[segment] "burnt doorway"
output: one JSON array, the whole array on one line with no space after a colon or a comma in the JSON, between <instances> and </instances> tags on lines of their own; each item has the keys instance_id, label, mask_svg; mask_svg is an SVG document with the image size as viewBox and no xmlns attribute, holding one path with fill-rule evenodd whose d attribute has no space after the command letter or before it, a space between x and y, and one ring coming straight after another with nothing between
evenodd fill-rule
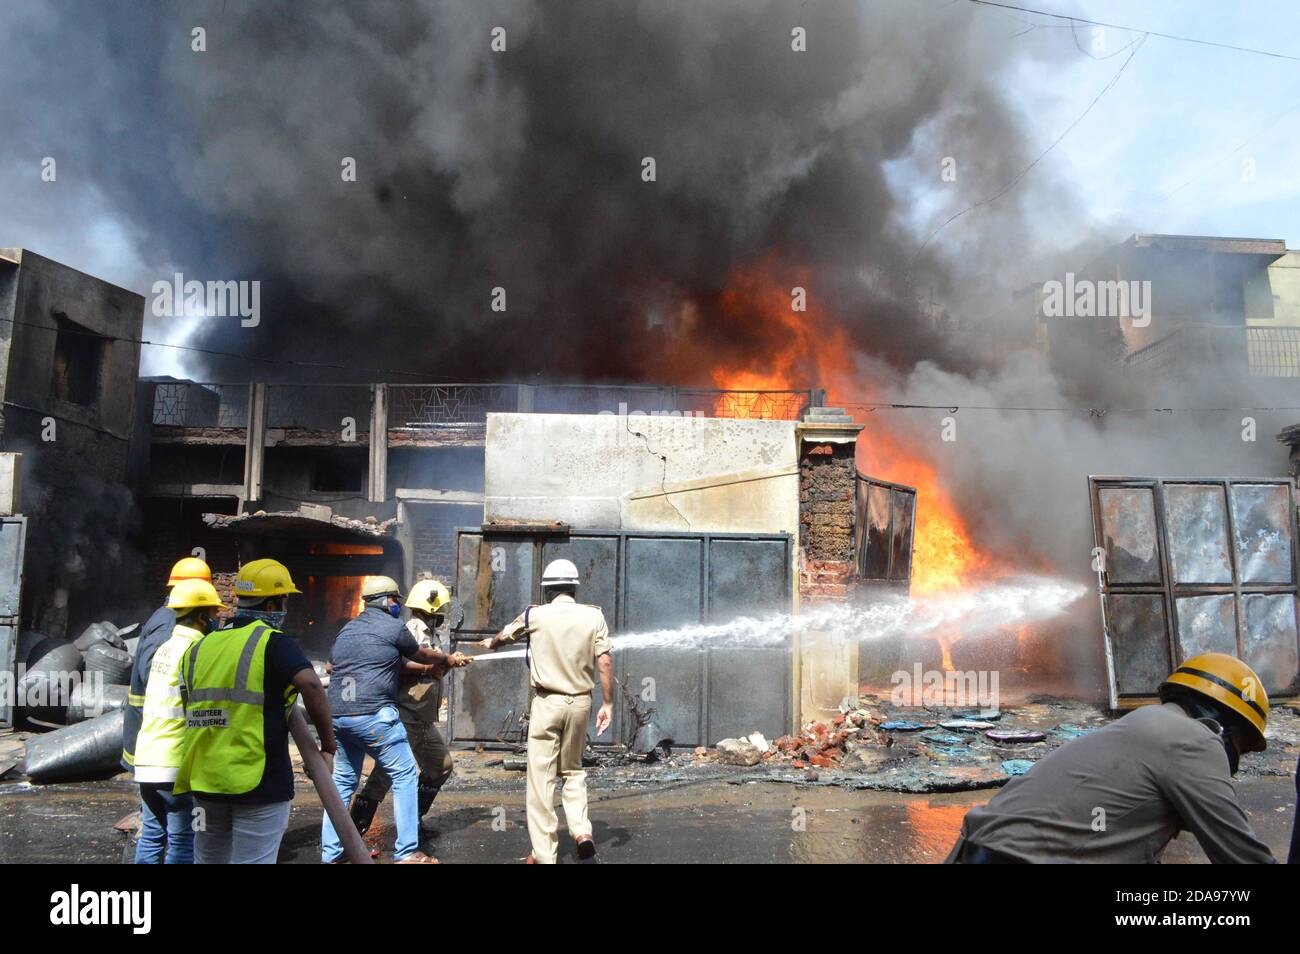
<instances>
[{"instance_id":1,"label":"burnt doorway","mask_svg":"<svg viewBox=\"0 0 1300 954\"><path fill-rule=\"evenodd\" d=\"M213 516L212 525L238 537L240 565L264 557L278 559L289 570L302 595L291 599L284 629L298 640L304 651L312 660L325 660L339 628L361 611L361 586L366 575L389 575L400 583L403 575L403 551L399 542L381 529L363 530L296 514L256 514L233 517Z\"/></svg>"}]
</instances>

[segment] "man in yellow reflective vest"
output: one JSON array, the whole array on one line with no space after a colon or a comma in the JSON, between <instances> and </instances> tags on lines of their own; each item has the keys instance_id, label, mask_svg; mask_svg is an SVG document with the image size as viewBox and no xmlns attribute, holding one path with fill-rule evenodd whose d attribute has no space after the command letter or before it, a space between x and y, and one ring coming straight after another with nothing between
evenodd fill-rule
<instances>
[{"instance_id":1,"label":"man in yellow reflective vest","mask_svg":"<svg viewBox=\"0 0 1300 954\"><path fill-rule=\"evenodd\" d=\"M137 643L124 718L121 765L126 771L134 772L137 737L142 723L145 692L153 656L157 649L171 638L176 622L176 613L165 603L154 611L144 625ZM141 799L141 830L136 845L134 863L139 864L155 864L163 862L165 853L169 862L176 863L183 860L175 855L180 839L168 838L169 830L191 832L189 810L160 817ZM166 585L168 590L184 580L211 580L210 568L202 559L191 556L179 559L172 567ZM190 836L187 847L193 844Z\"/></svg>"},{"instance_id":2,"label":"man in yellow reflective vest","mask_svg":"<svg viewBox=\"0 0 1300 954\"><path fill-rule=\"evenodd\" d=\"M186 716L184 752L173 791L193 794L195 803L195 861L200 864L275 863L288 820L295 784L288 748L288 717L300 694L328 759L336 751L329 708L324 688L296 642L281 631L288 596L299 593L286 567L274 560L262 559L243 565L236 580L237 612L229 627L209 633L186 653L181 666L180 688Z\"/></svg>"},{"instance_id":3,"label":"man in yellow reflective vest","mask_svg":"<svg viewBox=\"0 0 1300 954\"><path fill-rule=\"evenodd\" d=\"M134 742L134 777L140 788L142 802L151 816L165 823L166 862L170 864L189 864L193 861L192 799L187 795L174 795L172 790L181 760L185 728L185 714L179 690L179 671L183 657L208 631L218 612L224 608L214 587L206 580L194 578L176 581L168 598L167 608L175 614L176 621L170 638L151 652L150 666L143 696L141 726Z\"/></svg>"}]
</instances>

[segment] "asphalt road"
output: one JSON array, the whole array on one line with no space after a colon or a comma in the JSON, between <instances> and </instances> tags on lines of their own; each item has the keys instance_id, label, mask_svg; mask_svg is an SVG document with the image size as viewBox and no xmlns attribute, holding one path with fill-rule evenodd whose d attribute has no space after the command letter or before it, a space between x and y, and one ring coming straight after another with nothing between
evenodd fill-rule
<instances>
[{"instance_id":1,"label":"asphalt road","mask_svg":"<svg viewBox=\"0 0 1300 954\"><path fill-rule=\"evenodd\" d=\"M886 862L937 863L945 858L967 809L990 798L992 791L926 795L855 791L764 782L731 783L723 775L661 783L623 783L595 777L589 806L601 863L673 863L701 861L743 863ZM19 784L0 784L0 862L121 863L128 838L112 826L137 807L135 787L124 779L40 788ZM523 777L517 773L475 773L456 779L435 803L424 847L446 863L516 863L529 851L523 807ZM1295 804L1293 780L1287 776L1241 778L1237 787L1257 832L1283 860L1289 843ZM321 807L309 785L300 785L280 857L282 863L318 862ZM1184 834L1165 852L1164 862L1194 863L1207 861L1192 837ZM392 848L393 831L386 803L369 837L381 852ZM572 844L561 827L561 860L571 860Z\"/></svg>"}]
</instances>

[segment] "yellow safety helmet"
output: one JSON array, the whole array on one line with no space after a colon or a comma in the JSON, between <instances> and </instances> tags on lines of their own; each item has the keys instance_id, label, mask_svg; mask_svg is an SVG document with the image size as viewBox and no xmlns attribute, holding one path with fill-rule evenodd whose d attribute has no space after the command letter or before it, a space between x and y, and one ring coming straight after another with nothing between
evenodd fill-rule
<instances>
[{"instance_id":1,"label":"yellow safety helmet","mask_svg":"<svg viewBox=\"0 0 1300 954\"><path fill-rule=\"evenodd\" d=\"M203 607L225 608L214 586L206 580L198 579L187 579L176 582L168 596L167 607L176 610Z\"/></svg>"},{"instance_id":2,"label":"yellow safety helmet","mask_svg":"<svg viewBox=\"0 0 1300 954\"><path fill-rule=\"evenodd\" d=\"M1261 681L1255 672L1243 662L1230 655L1222 653L1205 653L1188 658L1175 670L1159 688L1162 699L1168 686L1181 686L1206 696L1240 716L1254 729L1255 743L1250 751L1262 751L1267 747L1264 733L1270 709L1269 701Z\"/></svg>"},{"instance_id":3,"label":"yellow safety helmet","mask_svg":"<svg viewBox=\"0 0 1300 954\"><path fill-rule=\"evenodd\" d=\"M189 556L179 560L173 565L166 586L172 587L184 580L198 580L211 581L211 572L207 563L197 557Z\"/></svg>"},{"instance_id":4,"label":"yellow safety helmet","mask_svg":"<svg viewBox=\"0 0 1300 954\"><path fill-rule=\"evenodd\" d=\"M249 562L240 568L235 585L235 593L236 597L261 598L297 594L301 592L295 585L286 567L275 559L264 558Z\"/></svg>"},{"instance_id":5,"label":"yellow safety helmet","mask_svg":"<svg viewBox=\"0 0 1300 954\"><path fill-rule=\"evenodd\" d=\"M361 591L361 598L368 599L388 595L400 597L400 590L397 583L391 577L379 575L372 575L364 578Z\"/></svg>"},{"instance_id":6,"label":"yellow safety helmet","mask_svg":"<svg viewBox=\"0 0 1300 954\"><path fill-rule=\"evenodd\" d=\"M450 594L441 581L434 579L421 579L414 584L405 601L405 607L421 610L431 614L443 612L450 600Z\"/></svg>"}]
</instances>

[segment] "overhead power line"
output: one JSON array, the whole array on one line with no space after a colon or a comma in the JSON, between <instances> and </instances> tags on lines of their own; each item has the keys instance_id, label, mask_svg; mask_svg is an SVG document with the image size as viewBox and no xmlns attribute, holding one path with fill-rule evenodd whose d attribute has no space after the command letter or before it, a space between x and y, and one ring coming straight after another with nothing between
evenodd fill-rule
<instances>
[{"instance_id":1,"label":"overhead power line","mask_svg":"<svg viewBox=\"0 0 1300 954\"><path fill-rule=\"evenodd\" d=\"M1094 20L1078 16L1041 10L993 0L968 0L976 5L1038 15L1079 24L1104 27L1131 32L1144 34L1170 40L1286 60L1300 62L1300 55L1292 55L1209 40Z\"/></svg>"},{"instance_id":2,"label":"overhead power line","mask_svg":"<svg viewBox=\"0 0 1300 954\"><path fill-rule=\"evenodd\" d=\"M968 206L953 214L927 235L918 248L917 255L948 225L970 212L990 204L1003 196L1021 181L1088 115L1097 104L1116 84L1147 39L1145 35L1129 43L1126 49L1131 47L1131 52L1108 82L1084 109L1055 140L1042 151L1024 168L995 193Z\"/></svg>"}]
</instances>

